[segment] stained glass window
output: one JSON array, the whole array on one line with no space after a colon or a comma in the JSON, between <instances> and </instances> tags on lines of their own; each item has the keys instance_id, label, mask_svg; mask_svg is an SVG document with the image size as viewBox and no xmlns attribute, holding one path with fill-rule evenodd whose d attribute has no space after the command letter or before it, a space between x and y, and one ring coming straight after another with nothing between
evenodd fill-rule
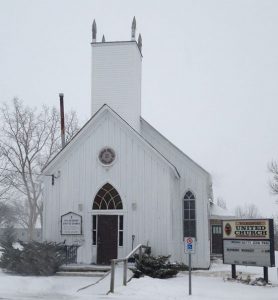
<instances>
[{"instance_id":1,"label":"stained glass window","mask_svg":"<svg viewBox=\"0 0 278 300\"><path fill-rule=\"evenodd\" d=\"M121 199L117 191L111 184L107 183L100 189L95 198L93 204L93 209L101 209L105 210L112 209L121 209L123 208Z\"/></svg>"}]
</instances>

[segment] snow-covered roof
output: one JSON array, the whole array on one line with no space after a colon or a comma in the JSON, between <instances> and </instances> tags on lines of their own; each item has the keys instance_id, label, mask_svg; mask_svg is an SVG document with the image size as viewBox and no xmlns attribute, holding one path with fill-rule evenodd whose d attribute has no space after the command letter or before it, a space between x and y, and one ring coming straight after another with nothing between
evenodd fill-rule
<instances>
[{"instance_id":1,"label":"snow-covered roof","mask_svg":"<svg viewBox=\"0 0 278 300\"><path fill-rule=\"evenodd\" d=\"M225 217L235 217L235 216L232 212L227 209L225 209L212 202L211 201L210 208L210 218L213 219L217 219Z\"/></svg>"}]
</instances>

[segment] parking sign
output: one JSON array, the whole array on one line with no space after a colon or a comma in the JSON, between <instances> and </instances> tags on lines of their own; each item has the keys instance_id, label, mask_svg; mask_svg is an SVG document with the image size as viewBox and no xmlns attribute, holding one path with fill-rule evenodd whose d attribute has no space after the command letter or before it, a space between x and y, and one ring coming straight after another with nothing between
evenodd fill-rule
<instances>
[{"instance_id":1,"label":"parking sign","mask_svg":"<svg viewBox=\"0 0 278 300\"><path fill-rule=\"evenodd\" d=\"M191 254L194 254L195 252L195 238L193 237L184 237L184 252L189 255L188 256L189 279L189 295L193 294L192 293L191 278Z\"/></svg>"},{"instance_id":2,"label":"parking sign","mask_svg":"<svg viewBox=\"0 0 278 300\"><path fill-rule=\"evenodd\" d=\"M186 254L193 253L195 253L195 238L191 237L184 237L184 250Z\"/></svg>"}]
</instances>

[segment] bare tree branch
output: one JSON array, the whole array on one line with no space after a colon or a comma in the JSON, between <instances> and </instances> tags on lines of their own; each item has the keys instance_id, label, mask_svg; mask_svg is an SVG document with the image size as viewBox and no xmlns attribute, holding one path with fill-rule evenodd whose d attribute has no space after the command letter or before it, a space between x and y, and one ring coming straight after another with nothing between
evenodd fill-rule
<instances>
[{"instance_id":1,"label":"bare tree branch","mask_svg":"<svg viewBox=\"0 0 278 300\"><path fill-rule=\"evenodd\" d=\"M272 178L269 183L270 189L273 194L277 195L278 193L278 163L275 161L269 162L268 169L272 176Z\"/></svg>"},{"instance_id":2,"label":"bare tree branch","mask_svg":"<svg viewBox=\"0 0 278 300\"><path fill-rule=\"evenodd\" d=\"M13 99L11 104L4 103L0 108L0 156L1 160L0 167L0 197L8 194L10 199L14 199L16 209L20 216L20 223L28 228L29 233L30 240L39 216L42 223L42 203L41 199L42 189L38 176L43 168L61 148L60 129L60 115L56 108L51 108L44 106L41 111L30 108L17 99ZM78 130L78 123L75 111L65 116L66 124L66 139L68 142Z\"/></svg>"},{"instance_id":3,"label":"bare tree branch","mask_svg":"<svg viewBox=\"0 0 278 300\"><path fill-rule=\"evenodd\" d=\"M252 219L261 218L261 216L258 209L256 205L252 204L247 204L244 206L237 206L235 210L235 214L238 218L247 219Z\"/></svg>"}]
</instances>

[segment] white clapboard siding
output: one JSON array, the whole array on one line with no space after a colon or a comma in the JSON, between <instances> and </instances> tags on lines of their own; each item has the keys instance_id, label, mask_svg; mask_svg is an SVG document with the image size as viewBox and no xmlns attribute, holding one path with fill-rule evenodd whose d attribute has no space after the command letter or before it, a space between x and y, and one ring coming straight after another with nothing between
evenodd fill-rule
<instances>
[{"instance_id":1,"label":"white clapboard siding","mask_svg":"<svg viewBox=\"0 0 278 300\"><path fill-rule=\"evenodd\" d=\"M173 207L172 226L174 239L172 251L177 260L187 262L187 255L184 254L183 247L183 198L186 192L189 190L193 192L196 198L197 239L197 251L192 257L192 262L194 267L209 267L210 257L209 247L208 218L208 193L211 180L210 175L203 169L178 149L145 121L141 118L141 134L172 163L175 165L180 175L180 178L178 186L173 182L172 190L173 198Z\"/></svg>"},{"instance_id":2,"label":"white clapboard siding","mask_svg":"<svg viewBox=\"0 0 278 300\"><path fill-rule=\"evenodd\" d=\"M123 121L106 106L89 123L82 131L50 164L44 171L45 174L57 174L60 170L60 177L55 180L55 185L51 186L51 178L47 177L44 181L44 224L43 237L47 240L63 241L65 238L68 245L78 241L82 246L78 251L78 261L86 263L95 262L96 254L96 247L92 247L92 206L94 198L99 189L107 182L111 184L118 190L123 202L123 211L118 212L124 214L124 246L118 250L118 254L125 255L131 250L132 235L135 234L135 245L139 243L149 243L152 248L154 254L169 254L171 250L171 205L172 197L171 192L172 182L178 180L177 174L172 166L156 151L141 138ZM60 216L70 211L81 214L83 218L83 237L60 236ZM98 160L98 153L104 146L111 146L115 151L117 156L114 165L108 168L102 166ZM83 211L78 211L79 203L83 205ZM132 209L132 203L136 203L136 210ZM112 210L104 213L114 213Z\"/></svg>"},{"instance_id":3,"label":"white clapboard siding","mask_svg":"<svg viewBox=\"0 0 278 300\"><path fill-rule=\"evenodd\" d=\"M116 42L92 43L92 103L91 101L92 116L101 108L104 103L108 105L113 109L134 128L139 132L140 128L141 102L141 71L142 57L136 42L134 41L129 41L125 42Z\"/></svg>"}]
</instances>

